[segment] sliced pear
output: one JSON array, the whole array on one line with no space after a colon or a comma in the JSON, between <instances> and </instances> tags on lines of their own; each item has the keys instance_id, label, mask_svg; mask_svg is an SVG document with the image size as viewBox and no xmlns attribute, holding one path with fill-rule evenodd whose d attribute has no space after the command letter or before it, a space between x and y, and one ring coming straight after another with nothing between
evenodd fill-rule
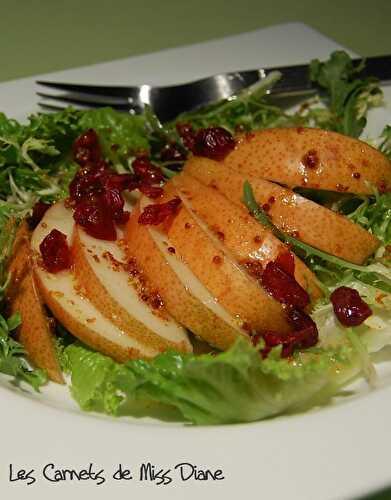
<instances>
[{"instance_id":1,"label":"sliced pear","mask_svg":"<svg viewBox=\"0 0 391 500\"><path fill-rule=\"evenodd\" d=\"M204 184L220 192L231 201L237 205L243 207L242 197L244 180L248 180L251 184L256 200L261 205L268 204L268 213L274 224L283 231L294 235L299 239L325 252L358 264L364 263L367 258L376 251L380 243L376 237L345 217L274 183L247 175L243 175L229 168L222 163L199 157L193 157L186 164L184 173L195 178Z\"/></svg>"},{"instance_id":2,"label":"sliced pear","mask_svg":"<svg viewBox=\"0 0 391 500\"><path fill-rule=\"evenodd\" d=\"M184 325L196 335L210 344L224 350L229 348L239 336L246 337L245 331L241 328L242 323L238 318L234 318L222 307L183 261L177 253L171 253L172 246L167 237L150 226L145 226L138 223L140 212L139 206L131 214L125 232L126 250L130 259L134 260L142 273L145 280L153 286L161 295L170 314L180 323ZM141 200L143 209L151 202L145 197Z\"/></svg>"},{"instance_id":3,"label":"sliced pear","mask_svg":"<svg viewBox=\"0 0 391 500\"><path fill-rule=\"evenodd\" d=\"M22 323L18 330L18 339L24 347L29 358L34 365L45 370L52 381L64 384L64 380L55 349L53 332L40 295L36 287L31 265L30 233L27 223L23 222L18 230L13 248L13 256L9 268L11 275L11 282L7 292L7 297L11 314L19 312L22 318Z\"/></svg>"},{"instance_id":4,"label":"sliced pear","mask_svg":"<svg viewBox=\"0 0 391 500\"><path fill-rule=\"evenodd\" d=\"M235 149L223 160L224 164L245 175L249 175L280 183L291 188L300 187L364 194L373 194L373 185L382 191L391 190L391 163L387 157L374 148L363 142L337 133L314 128L273 128L246 134L240 138Z\"/></svg>"},{"instance_id":5,"label":"sliced pear","mask_svg":"<svg viewBox=\"0 0 391 500\"><path fill-rule=\"evenodd\" d=\"M234 204L226 198L218 191L202 184L197 179L185 174L179 174L172 179L178 194L200 226L207 224L208 228L224 246L226 251L232 252L234 259L243 264L255 260L261 263L264 268L267 263L276 259L279 254L288 251L288 247L275 237L269 229L263 227L251 217L245 208ZM315 276L301 260L295 256L295 280L310 293L311 300L315 301L323 295L317 284L317 280Z\"/></svg>"},{"instance_id":6,"label":"sliced pear","mask_svg":"<svg viewBox=\"0 0 391 500\"><path fill-rule=\"evenodd\" d=\"M124 252L116 242L99 240L90 236L81 228L75 225L73 241L73 258L75 275L86 295L99 311L119 328L130 336L160 351L169 349L185 352L191 351L192 349L185 330L170 317L165 310L162 300L156 292L152 291L133 274L127 268ZM121 230L117 228L118 238L122 238ZM157 307L152 309L155 302Z\"/></svg>"},{"instance_id":7,"label":"sliced pear","mask_svg":"<svg viewBox=\"0 0 391 500\"><path fill-rule=\"evenodd\" d=\"M72 270L67 270L56 273L50 273L43 268L40 256L39 245L48 234L55 228L67 236L68 245L71 246L74 227L72 211L66 208L63 203L57 203L48 210L33 234L31 244L33 252L34 270L38 286L45 302L57 319L75 336L88 345L101 352L110 356L119 361L125 361L132 358L152 358L160 352L155 348L147 345L128 335L109 320L81 293L80 287L75 279Z\"/></svg>"},{"instance_id":8,"label":"sliced pear","mask_svg":"<svg viewBox=\"0 0 391 500\"><path fill-rule=\"evenodd\" d=\"M168 225L162 225L173 248L182 258L192 271L222 306L233 316L239 318L253 329L259 331L272 329L285 332L289 330L285 314L282 305L273 299L261 286L257 280L248 275L246 271L229 254L223 245L219 245L212 233L200 225L185 206L181 204L175 216ZM159 202L165 202L177 196L173 183L167 183L165 187L165 195Z\"/></svg>"}]
</instances>

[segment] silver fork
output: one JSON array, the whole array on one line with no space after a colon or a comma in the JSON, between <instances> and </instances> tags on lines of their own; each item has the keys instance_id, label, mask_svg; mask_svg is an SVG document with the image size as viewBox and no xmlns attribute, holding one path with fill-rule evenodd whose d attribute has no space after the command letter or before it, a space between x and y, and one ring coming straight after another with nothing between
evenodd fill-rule
<instances>
[{"instance_id":1,"label":"silver fork","mask_svg":"<svg viewBox=\"0 0 391 500\"><path fill-rule=\"evenodd\" d=\"M136 86L103 86L41 81L35 83L62 92L54 94L40 91L36 92L43 100L38 103L41 107L54 110L64 109L68 105L84 108L110 106L117 110L135 113L141 113L146 104L150 106L162 122L168 121L176 117L179 113L192 110L204 105L228 98L237 94L243 89L257 84L266 78L272 73L278 71L282 77L272 88L268 93L286 96L299 95L313 92L314 88L309 78L309 65L297 65L292 66L241 71L227 73L212 76L191 82L177 85L163 86L140 85ZM391 55L367 58L363 76L374 76L384 83L391 83ZM353 64L358 65L362 59L355 59Z\"/></svg>"}]
</instances>

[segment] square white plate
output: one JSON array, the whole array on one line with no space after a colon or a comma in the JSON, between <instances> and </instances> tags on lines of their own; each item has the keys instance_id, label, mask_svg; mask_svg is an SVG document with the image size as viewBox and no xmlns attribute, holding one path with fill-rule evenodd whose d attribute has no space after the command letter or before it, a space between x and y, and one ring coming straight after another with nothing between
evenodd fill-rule
<instances>
[{"instance_id":1,"label":"square white plate","mask_svg":"<svg viewBox=\"0 0 391 500\"><path fill-rule=\"evenodd\" d=\"M15 390L2 379L0 390L1 423L0 454L0 498L61 499L92 497L97 500L114 494L121 498L154 499L236 499L246 495L264 499L321 500L357 497L391 483L389 452L391 448L391 387L387 385L383 388L340 405L296 416L279 418L253 424L219 427L193 427L95 417L79 412L65 391L51 385L42 395L29 396ZM219 40L132 58L4 83L0 84L0 110L18 119L24 119L30 112L37 111L34 81L38 78L89 83L113 84L142 83L176 83L223 71L308 62L312 57L327 58L338 45L303 24L294 23L277 26ZM105 469L106 482L98 487L93 481L50 482L42 476L42 468L51 462L58 468L88 468L91 462L95 471ZM180 481L173 467L180 462L191 462L201 468L222 469L225 479L220 481ZM139 482L137 473L141 463L151 462L158 468L170 469L174 481L166 486L158 486L152 482ZM9 482L9 464L13 464L14 469L33 469L37 481L29 487L23 481ZM371 133L378 132L387 121L391 122L389 109L385 108L371 114ZM117 482L111 477L120 463L133 472L134 480ZM387 90L387 101L391 103L391 95Z\"/></svg>"}]
</instances>

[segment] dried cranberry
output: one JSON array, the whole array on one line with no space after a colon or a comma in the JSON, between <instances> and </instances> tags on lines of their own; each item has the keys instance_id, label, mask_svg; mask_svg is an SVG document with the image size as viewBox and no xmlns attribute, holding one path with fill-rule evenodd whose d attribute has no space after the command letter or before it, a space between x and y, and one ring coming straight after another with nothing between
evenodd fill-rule
<instances>
[{"instance_id":1,"label":"dried cranberry","mask_svg":"<svg viewBox=\"0 0 391 500\"><path fill-rule=\"evenodd\" d=\"M294 254L291 252L287 250L288 251L281 252L277 257L274 262L283 270L288 274L291 276L294 276L295 265Z\"/></svg>"},{"instance_id":2,"label":"dried cranberry","mask_svg":"<svg viewBox=\"0 0 391 500\"><path fill-rule=\"evenodd\" d=\"M262 356L266 357L272 348L281 345L282 347L281 356L286 357L291 355L295 349L303 349L308 348L316 344L318 340L318 331L315 323L310 316L306 314L303 310L310 302L310 298L308 294L297 282L294 277L294 273L295 265L294 256L290 251L286 251L279 254L274 262L269 262L266 267L261 276L261 281L264 288L278 301L288 306L287 311L288 321L292 328L292 331L288 333L282 333L271 331L259 332L253 338L253 343L257 344L262 337L266 345L262 352Z\"/></svg>"},{"instance_id":3,"label":"dried cranberry","mask_svg":"<svg viewBox=\"0 0 391 500\"><path fill-rule=\"evenodd\" d=\"M316 324L310 316L300 309L293 308L288 311L288 319L294 330L295 334L295 339L296 347L303 348L308 348L314 346L318 341L318 332Z\"/></svg>"},{"instance_id":4,"label":"dried cranberry","mask_svg":"<svg viewBox=\"0 0 391 500\"><path fill-rule=\"evenodd\" d=\"M46 212L50 207L52 205L44 203L41 200L34 205L32 214L28 221L29 225L31 229L35 229L38 225L42 219Z\"/></svg>"},{"instance_id":5,"label":"dried cranberry","mask_svg":"<svg viewBox=\"0 0 391 500\"><path fill-rule=\"evenodd\" d=\"M71 267L71 254L67 242L66 235L54 228L44 239L39 246L44 266L46 270L52 273L56 273Z\"/></svg>"},{"instance_id":6,"label":"dried cranberry","mask_svg":"<svg viewBox=\"0 0 391 500\"><path fill-rule=\"evenodd\" d=\"M124 205L124 201L119 190L117 189L104 190L103 198L102 203L103 201L107 208L114 220L122 215Z\"/></svg>"},{"instance_id":7,"label":"dried cranberry","mask_svg":"<svg viewBox=\"0 0 391 500\"><path fill-rule=\"evenodd\" d=\"M201 129L196 132L194 132L192 125L187 123L177 123L176 128L185 146L196 155L206 157L215 160L223 160L228 153L235 147L235 142L233 137L229 131L221 127L212 127Z\"/></svg>"},{"instance_id":8,"label":"dried cranberry","mask_svg":"<svg viewBox=\"0 0 391 500\"><path fill-rule=\"evenodd\" d=\"M364 302L356 290L348 287L343 286L334 290L331 295L330 299L333 305L334 311L338 319L343 325L348 327L353 326L357 326L364 322L368 317L372 315L372 311L368 305Z\"/></svg>"},{"instance_id":9,"label":"dried cranberry","mask_svg":"<svg viewBox=\"0 0 391 500\"><path fill-rule=\"evenodd\" d=\"M138 179L138 188L142 193L151 198L157 198L163 195L163 189L159 186L155 185L164 181L164 177L160 169L151 163L147 156L139 156L133 161L132 166L135 174L135 178Z\"/></svg>"},{"instance_id":10,"label":"dried cranberry","mask_svg":"<svg viewBox=\"0 0 391 500\"><path fill-rule=\"evenodd\" d=\"M139 184L139 180L135 176L131 174L118 174L111 172L107 172L101 176L101 183L105 190L115 189L120 191L127 190L131 191L137 188Z\"/></svg>"},{"instance_id":11,"label":"dried cranberry","mask_svg":"<svg viewBox=\"0 0 391 500\"><path fill-rule=\"evenodd\" d=\"M200 129L195 136L195 142L192 151L195 155L202 156L219 161L224 159L235 147L235 142L233 137L229 131L221 127L209 127L211 128Z\"/></svg>"},{"instance_id":12,"label":"dried cranberry","mask_svg":"<svg viewBox=\"0 0 391 500\"><path fill-rule=\"evenodd\" d=\"M164 181L164 177L160 169L153 165L147 157L138 157L132 162L132 166L134 171L137 176L141 179L142 183L154 184L158 184Z\"/></svg>"},{"instance_id":13,"label":"dried cranberry","mask_svg":"<svg viewBox=\"0 0 391 500\"><path fill-rule=\"evenodd\" d=\"M293 349L292 334L281 334L277 332L273 331L266 331L261 333L256 333L252 338L253 345L258 345L259 341L263 338L265 345L261 352L262 357L266 358L272 349L273 348L282 345L281 357L288 357L293 353Z\"/></svg>"},{"instance_id":14,"label":"dried cranberry","mask_svg":"<svg viewBox=\"0 0 391 500\"><path fill-rule=\"evenodd\" d=\"M293 328L293 331L288 333L282 334L278 332L272 331L259 332L252 337L253 344L257 345L262 337L266 344L261 353L263 358L267 357L270 351L273 347L282 346L281 355L283 357L291 356L295 349L303 349L311 347L317 344L318 340L318 331L315 322L305 313L298 309L293 308L288 311L288 318Z\"/></svg>"},{"instance_id":15,"label":"dried cranberry","mask_svg":"<svg viewBox=\"0 0 391 500\"><path fill-rule=\"evenodd\" d=\"M84 133L79 136L76 140L73 145L73 153L75 161L80 165L83 166L87 165L89 163L94 163L100 159L101 159L101 151L98 137L96 133L93 129L89 129Z\"/></svg>"},{"instance_id":16,"label":"dried cranberry","mask_svg":"<svg viewBox=\"0 0 391 500\"><path fill-rule=\"evenodd\" d=\"M91 149L99 146L99 140L97 135L94 129L90 128L79 136L75 141L74 144L74 149L77 149L79 147L83 147Z\"/></svg>"},{"instance_id":17,"label":"dried cranberry","mask_svg":"<svg viewBox=\"0 0 391 500\"><path fill-rule=\"evenodd\" d=\"M115 241L117 236L112 214L107 208L107 205L104 199L98 197L92 201L84 200L77 205L73 215L75 221L81 226L82 226L89 235L99 239Z\"/></svg>"},{"instance_id":18,"label":"dried cranberry","mask_svg":"<svg viewBox=\"0 0 391 500\"><path fill-rule=\"evenodd\" d=\"M264 271L261 278L262 285L277 301L290 306L302 309L306 307L310 302L310 298L308 294L299 284L292 275L287 273L277 262L269 262Z\"/></svg>"},{"instance_id":19,"label":"dried cranberry","mask_svg":"<svg viewBox=\"0 0 391 500\"><path fill-rule=\"evenodd\" d=\"M195 139L196 135L191 124L178 122L176 126L177 131L181 138L185 147L191 151L195 150L194 149L195 143Z\"/></svg>"},{"instance_id":20,"label":"dried cranberry","mask_svg":"<svg viewBox=\"0 0 391 500\"><path fill-rule=\"evenodd\" d=\"M91 194L96 193L102 192L103 190L102 186L99 180L99 175L92 171L85 172L81 170L76 173L76 174L69 186L70 197L73 201L77 202L82 200L83 198L91 196Z\"/></svg>"},{"instance_id":21,"label":"dried cranberry","mask_svg":"<svg viewBox=\"0 0 391 500\"><path fill-rule=\"evenodd\" d=\"M142 213L139 217L138 222L139 224L148 225L158 225L165 221L169 217L174 216L181 203L181 201L177 196L171 200L165 203L159 204L154 204L146 206Z\"/></svg>"},{"instance_id":22,"label":"dried cranberry","mask_svg":"<svg viewBox=\"0 0 391 500\"><path fill-rule=\"evenodd\" d=\"M180 150L178 146L176 144L170 143L172 144L166 144L162 149L160 153L160 159L163 161L178 162L184 162L186 159L186 154Z\"/></svg>"},{"instance_id":23,"label":"dried cranberry","mask_svg":"<svg viewBox=\"0 0 391 500\"><path fill-rule=\"evenodd\" d=\"M75 142L73 148L75 158L82 167L77 173L69 186L70 198L75 204L74 220L85 229L87 233L99 239L112 240L116 239L115 223L124 224L129 220L129 213L124 210L124 200L121 193L124 190L132 190L140 186L142 181L140 175L128 174L118 174L112 171L107 162L102 157L98 137L94 130L90 129L79 137ZM156 182L157 176L155 171L156 167L140 169L145 182ZM159 183L162 175L159 170Z\"/></svg>"}]
</instances>

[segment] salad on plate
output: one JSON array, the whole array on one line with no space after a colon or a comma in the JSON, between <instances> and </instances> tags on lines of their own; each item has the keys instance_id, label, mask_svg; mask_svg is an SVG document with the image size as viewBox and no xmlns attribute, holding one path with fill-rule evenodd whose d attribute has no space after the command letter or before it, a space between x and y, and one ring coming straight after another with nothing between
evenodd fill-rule
<instances>
[{"instance_id":1,"label":"salad on plate","mask_svg":"<svg viewBox=\"0 0 391 500\"><path fill-rule=\"evenodd\" d=\"M138 116L106 108L33 114L26 125L0 114L0 371L13 382L40 392L47 383L68 384L72 396L83 410L116 415L159 415L196 424L248 423L277 415L299 412L331 402L352 382L364 377L371 388L379 384L374 354L386 351L391 342L391 127L385 127L380 137L368 137L365 132L368 109L382 105L382 91L376 79L362 77L346 53L338 50L325 62L311 61L311 78L320 90L315 97L293 103L271 98L267 92L281 76L277 72L232 98L178 116L174 121L162 124L148 107Z\"/></svg>"}]
</instances>

